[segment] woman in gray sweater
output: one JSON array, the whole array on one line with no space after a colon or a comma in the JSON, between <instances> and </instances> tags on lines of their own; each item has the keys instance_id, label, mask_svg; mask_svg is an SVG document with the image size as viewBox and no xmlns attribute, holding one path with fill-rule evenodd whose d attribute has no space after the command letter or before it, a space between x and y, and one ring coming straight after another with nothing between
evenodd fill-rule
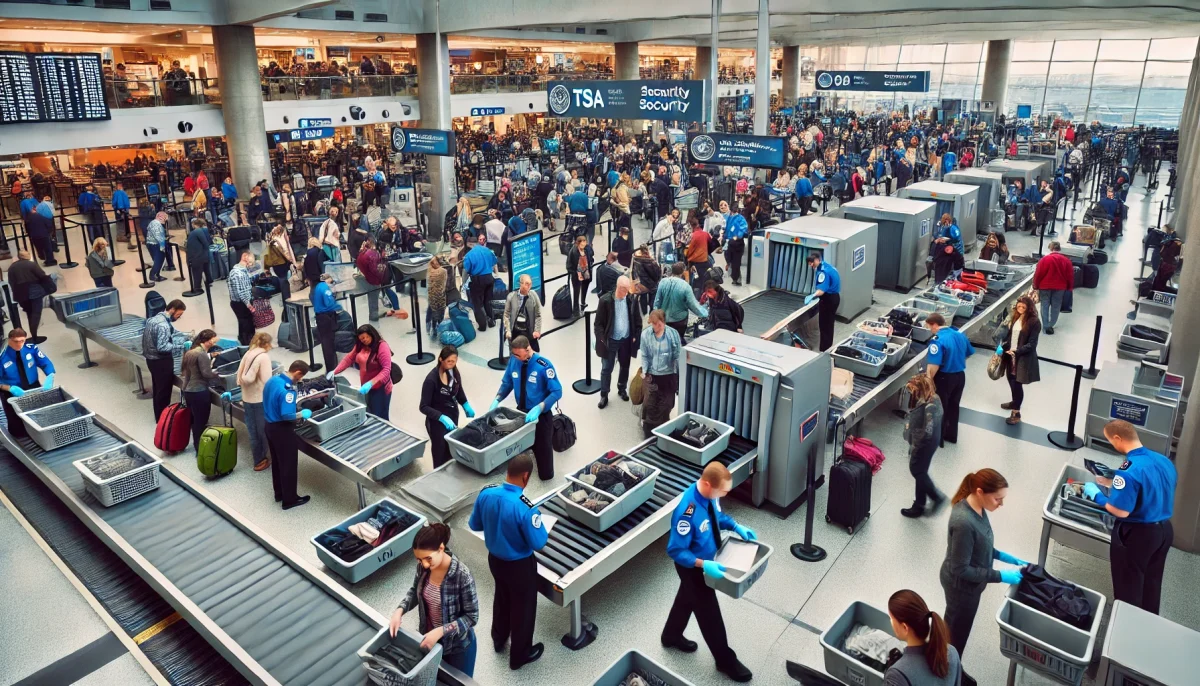
<instances>
[{"instance_id":1,"label":"woman in gray sweater","mask_svg":"<svg viewBox=\"0 0 1200 686\"><path fill-rule=\"evenodd\" d=\"M181 363L182 391L183 399L191 414L192 418L193 447L198 450L201 435L208 426L211 408L210 388L216 384L220 378L213 370L211 363L213 355L211 348L218 342L217 335L213 330L207 329L200 332L192 341L192 346L184 355Z\"/></svg>"},{"instance_id":2,"label":"woman in gray sweater","mask_svg":"<svg viewBox=\"0 0 1200 686\"><path fill-rule=\"evenodd\" d=\"M962 681L962 671L958 652L949 642L949 630L942 618L930 610L922 597L915 592L907 589L895 592L888 601L888 612L894 636L907 643L903 655L885 671L884 686L959 686Z\"/></svg>"},{"instance_id":3,"label":"woman in gray sweater","mask_svg":"<svg viewBox=\"0 0 1200 686\"><path fill-rule=\"evenodd\" d=\"M909 469L916 482L915 500L912 506L901 510L902 516L917 518L925 514L927 501L932 501L931 514L935 513L947 497L938 490L929 475L931 462L941 440L943 411L933 380L926 374L922 373L911 378L906 386L910 397L910 410L905 423L904 436L909 445Z\"/></svg>"}]
</instances>

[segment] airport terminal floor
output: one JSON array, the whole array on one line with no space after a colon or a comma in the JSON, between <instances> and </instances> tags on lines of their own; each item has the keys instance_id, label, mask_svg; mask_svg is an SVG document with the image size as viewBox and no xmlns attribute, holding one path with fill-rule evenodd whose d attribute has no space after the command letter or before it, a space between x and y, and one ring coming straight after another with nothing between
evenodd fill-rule
<instances>
[{"instance_id":1,"label":"airport terminal floor","mask_svg":"<svg viewBox=\"0 0 1200 686\"><path fill-rule=\"evenodd\" d=\"M794 684L784 669L788 660L821 669L823 658L819 635L855 600L882 608L896 589L915 589L940 613L944 601L937 574L946 551L948 508L917 520L900 516L913 499L902 420L887 402L863 420L860 432L879 446L888 459L874 479L870 518L853 534L825 521L826 487L816 493L814 542L829 552L823 562L801 562L787 553L804 536L804 505L785 519L730 497L724 509L776 549L765 574L741 600L718 595L733 648L759 684ZM449 519L452 551L473 570L480 600L477 683L587 684L625 652L635 648L695 684L726 684L705 647L690 655L662 647L658 641L679 582L662 536L590 590L583 600L583 616L600 630L593 644L574 652L559 641L571 629L568 610L538 595L535 639L547 646L543 659L512 673L506 655L493 653L488 637L494 590L484 543L467 529L468 506ZM5 580L0 602L0 683L138 684L151 681L134 658L142 641L117 640L58 560L13 510L15 480L0 481L5 511L0 511L0 574ZM987 378L987 353L969 358L959 440L936 451L930 473L940 489L951 493L966 473L988 467L999 470L1011 485L1003 507L991 514L996 547L1024 559L1036 559L1044 501L1065 463L1082 464L1081 454L1059 450L1046 440L1047 431L1066 429L1074 371L1043 363L1040 382L1030 386L1020 426L1005 425L1008 385ZM310 539L360 509L354 483L301 453L298 492L313 496L306 506L283 512L272 499L271 473L251 470L249 441L238 422L241 462L232 474L215 480L201 476L191 449L164 458L172 469L386 618L410 587L416 562L408 552L366 580L350 586L321 566ZM1148 194L1140 174L1129 193L1126 237L1111 247L1098 288L1076 290L1073 312L1063 315L1053 336L1042 336L1039 355L1087 366L1096 317L1103 316L1098 367L1115 359L1115 342L1135 294L1144 227L1155 224L1167 184ZM542 354L553 362L566 389L560 407L575 421L579 439L569 451L554 454L555 480L532 479L526 495L535 500L606 450L626 451L643 441L629 404L614 396L606 409L596 409L598 396L576 394L568 383L585 376L585 327L581 322L543 339ZM57 366L56 382L138 442L152 445L151 401L137 398L129 363L92 345L93 369L76 368L82 360L78 337L47 312L41 333L49 338L41 347ZM963 663L980 684L1004 684L1010 661L1001 654L996 615L1007 586L992 583L984 594ZM1166 562L1161 615L1183 626L1200 630L1200 558L1172 548ZM459 364L467 397L476 408L487 408L502 377L486 363L497 354L498 338L491 330L462 348ZM1108 562L1052 543L1046 565L1050 572L1112 597ZM416 401L429 366L402 365L405 373L391 397L391 422L417 437L427 435ZM405 502L402 487L433 470L429 452L382 481L369 502L389 493ZM378 329L399 359L417 349L411 321L384 318ZM114 277L127 313L139 311L145 293L128 263ZM217 332L227 335L237 329L223 280L212 286ZM176 326L182 332L210 327L203 297L187 299L188 309ZM63 292L93 287L83 265L61 270ZM868 314L883 314L907 295L877 288ZM1013 255L1036 251L1038 239L1010 232L1008 242ZM185 291L184 283L168 280L156 287L168 301ZM1046 678L1018 668L1018 684L1052 683ZM276 348L270 356L282 364L308 357ZM635 244L649 237L649 226L635 222ZM477 486L501 481L503 470L477 478ZM546 276L562 270L552 245ZM2 453L0 472L24 468ZM835 341L850 333L852 325L839 321ZM417 612L405 615L404 626L416 631ZM1079 392L1084 406L1092 382L1085 379ZM750 286L729 287L740 298L750 294ZM702 641L694 620L685 635ZM137 262L119 245L118 257ZM1084 202L1067 212L1081 217ZM599 375L599 360L593 357L592 374ZM1095 664L1083 682L1093 683Z\"/></svg>"}]
</instances>

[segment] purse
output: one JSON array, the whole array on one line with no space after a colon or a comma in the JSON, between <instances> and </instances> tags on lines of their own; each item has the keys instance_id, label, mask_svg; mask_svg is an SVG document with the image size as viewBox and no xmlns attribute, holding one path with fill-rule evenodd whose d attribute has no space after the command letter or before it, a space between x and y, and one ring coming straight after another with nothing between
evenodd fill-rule
<instances>
[{"instance_id":1,"label":"purse","mask_svg":"<svg viewBox=\"0 0 1200 686\"><path fill-rule=\"evenodd\" d=\"M1004 355L993 354L988 362L987 373L990 379L994 380L998 380L1003 377L1005 372L1004 365Z\"/></svg>"}]
</instances>

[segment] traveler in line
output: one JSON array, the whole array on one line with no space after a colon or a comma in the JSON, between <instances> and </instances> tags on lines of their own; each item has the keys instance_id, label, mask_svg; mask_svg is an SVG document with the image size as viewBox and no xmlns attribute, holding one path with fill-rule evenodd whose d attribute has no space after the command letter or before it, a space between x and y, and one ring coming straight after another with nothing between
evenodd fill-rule
<instances>
[{"instance_id":1,"label":"traveler in line","mask_svg":"<svg viewBox=\"0 0 1200 686\"><path fill-rule=\"evenodd\" d=\"M334 342L338 324L338 316L342 309L333 294L331 284L333 277L328 274L322 274L312 289L310 298L314 311L317 329L317 343L321 346L324 364L323 369L330 370L335 368L338 362ZM321 368L314 365L313 371L317 371Z\"/></svg>"},{"instance_id":2,"label":"traveler in line","mask_svg":"<svg viewBox=\"0 0 1200 686\"><path fill-rule=\"evenodd\" d=\"M190 291L194 294L199 294L203 292L202 282L211 284L212 280L209 271L212 241L207 222L202 219L197 218L191 220L191 229L187 237L185 246L190 278Z\"/></svg>"},{"instance_id":3,"label":"traveler in line","mask_svg":"<svg viewBox=\"0 0 1200 686\"><path fill-rule=\"evenodd\" d=\"M168 238L166 226L169 220L169 214L160 211L148 224L145 233L146 245L152 260L149 278L151 282L159 282L166 281L167 277L162 277L161 273L168 249Z\"/></svg>"},{"instance_id":4,"label":"traveler in line","mask_svg":"<svg viewBox=\"0 0 1200 686\"><path fill-rule=\"evenodd\" d=\"M254 255L247 250L240 253L238 262L230 272L228 276L228 288L231 308L238 323L238 341L240 345L248 345L255 332L253 296L253 288L248 269L254 264Z\"/></svg>"},{"instance_id":5,"label":"traveler in line","mask_svg":"<svg viewBox=\"0 0 1200 686\"><path fill-rule=\"evenodd\" d=\"M612 293L616 287L617 279L625 272L618 263L618 254L614 251L607 254L605 263L595 270L595 275L596 287L595 292L601 296L608 293Z\"/></svg>"},{"instance_id":6,"label":"traveler in line","mask_svg":"<svg viewBox=\"0 0 1200 686\"><path fill-rule=\"evenodd\" d=\"M818 298L818 321L820 333L820 351L824 352L832 347L836 314L840 305L840 274L833 266L823 261L822 253L815 251L809 253L806 261L808 266L815 274L814 292L805 298L805 305Z\"/></svg>"},{"instance_id":7,"label":"traveler in line","mask_svg":"<svg viewBox=\"0 0 1200 686\"><path fill-rule=\"evenodd\" d=\"M484 533L489 565L495 584L492 612L491 636L495 650L502 653L511 638L509 669L516 670L540 658L545 650L542 643L533 644L537 599L537 564L533 553L543 548L548 540L548 530L539 511L522 493L529 483L534 463L527 453L520 453L508 462L504 484L485 487L476 498L469 522L470 530Z\"/></svg>"},{"instance_id":8,"label":"traveler in line","mask_svg":"<svg viewBox=\"0 0 1200 686\"><path fill-rule=\"evenodd\" d=\"M649 311L654 302L659 283L662 277L662 270L658 263L652 256L648 244L642 244L634 254L631 265L631 272L634 285L634 292L641 301L643 311Z\"/></svg>"},{"instance_id":9,"label":"traveler in line","mask_svg":"<svg viewBox=\"0 0 1200 686\"><path fill-rule=\"evenodd\" d=\"M1068 257L1061 253L1061 244L1057 241L1051 241L1048 246L1049 252L1039 260L1035 268L1033 286L1038 291L1041 313L1041 317L1047 335L1053 335L1063 303L1065 293L1074 289L1074 265Z\"/></svg>"},{"instance_id":10,"label":"traveler in line","mask_svg":"<svg viewBox=\"0 0 1200 686\"><path fill-rule=\"evenodd\" d=\"M48 295L53 282L41 266L32 260L28 250L19 250L15 261L8 267L7 280L12 289L14 301L26 312L30 343L39 345L47 339L38 335L38 331L46 295Z\"/></svg>"},{"instance_id":11,"label":"traveler in line","mask_svg":"<svg viewBox=\"0 0 1200 686\"><path fill-rule=\"evenodd\" d=\"M601 295L593 324L596 352L602 359L600 399L598 406L601 410L607 406L614 365L620 364L616 387L618 395L624 402L630 399L626 390L629 374L630 359L638 353L643 323L643 315L640 302L631 292L632 281L626 276L620 276L617 280L615 290Z\"/></svg>"},{"instance_id":12,"label":"traveler in line","mask_svg":"<svg viewBox=\"0 0 1200 686\"><path fill-rule=\"evenodd\" d=\"M272 336L265 332L257 332L251 340L249 348L240 361L237 373L237 380L241 390L245 424L249 435L255 471L262 471L270 466L267 448L266 425L264 412L263 395L265 385L272 375L272 364L269 353L272 347ZM232 402L232 394L228 391L222 394L222 399L227 402Z\"/></svg>"},{"instance_id":13,"label":"traveler in line","mask_svg":"<svg viewBox=\"0 0 1200 686\"><path fill-rule=\"evenodd\" d=\"M713 460L705 467L699 480L685 490L673 512L666 554L674 561L680 584L660 639L663 646L687 653L695 652L699 646L683 634L694 614L702 635L716 662L717 670L737 682L750 682L752 672L737 659L736 653L729 647L727 634L715 590L706 583L705 576L720 579L725 577L726 567L714 561L721 544L720 530L732 531L745 541L756 541L757 537L754 531L736 522L733 517L723 511L718 501L729 493L733 486L731 472L723 465Z\"/></svg>"},{"instance_id":14,"label":"traveler in line","mask_svg":"<svg viewBox=\"0 0 1200 686\"><path fill-rule=\"evenodd\" d=\"M412 585L390 619L390 634L393 638L400 628L404 614L417 607L419 620L418 631L423 634L421 649L429 650L440 641L442 647L442 662L459 670L469 677L473 676L477 651L477 643L474 628L479 618L479 602L475 581L468 567L447 547L451 536L451 529L443 523L429 523L418 531L413 542L413 553L418 562Z\"/></svg>"},{"instance_id":15,"label":"traveler in line","mask_svg":"<svg viewBox=\"0 0 1200 686\"><path fill-rule=\"evenodd\" d=\"M39 388L48 390L54 386L55 367L49 358L30 340L23 329L15 327L8 332L7 345L0 354L0 399L7 421L8 434L15 438L28 436L24 422L17 414L17 408L12 405L9 399L23 396L25 391ZM39 384L38 377L39 370L46 375L44 380Z\"/></svg>"},{"instance_id":16,"label":"traveler in line","mask_svg":"<svg viewBox=\"0 0 1200 686\"><path fill-rule=\"evenodd\" d=\"M35 252L42 261L44 266L53 266L57 264L54 254L53 238L56 228L54 221L54 210L49 195L40 203L36 204L26 217L27 231Z\"/></svg>"},{"instance_id":17,"label":"traveler in line","mask_svg":"<svg viewBox=\"0 0 1200 686\"><path fill-rule=\"evenodd\" d=\"M154 420L156 424L164 409L170 406L174 384L174 339L175 331L173 323L181 317L187 306L182 300L176 299L168 303L165 310L147 319L142 334L142 346L147 368L151 376Z\"/></svg>"},{"instance_id":18,"label":"traveler in line","mask_svg":"<svg viewBox=\"0 0 1200 686\"><path fill-rule=\"evenodd\" d=\"M694 212L689 215L688 222L690 233L685 253L689 269L695 269L697 275L704 275L710 265L709 246L711 235L703 229L698 215Z\"/></svg>"},{"instance_id":19,"label":"traveler in line","mask_svg":"<svg viewBox=\"0 0 1200 686\"><path fill-rule=\"evenodd\" d=\"M745 240L748 235L748 225L744 217L739 213L731 212L729 202L722 200L719 205L720 212L725 218L724 237L726 241L725 248L725 256L728 269L729 268L733 286L741 286L741 270L745 246Z\"/></svg>"},{"instance_id":20,"label":"traveler in line","mask_svg":"<svg viewBox=\"0 0 1200 686\"><path fill-rule=\"evenodd\" d=\"M532 350L528 338L518 335L510 343L511 356L495 398L488 409L489 414L512 392L517 403L517 409L526 413L525 423L537 422L533 452L536 458L539 479L546 481L552 479L554 474L553 451L553 407L562 398L563 390L555 368L549 360Z\"/></svg>"},{"instance_id":21,"label":"traveler in line","mask_svg":"<svg viewBox=\"0 0 1200 686\"><path fill-rule=\"evenodd\" d=\"M623 226L618 229L618 234L612 243L612 250L617 256L617 261L623 269L630 269L634 252L630 227Z\"/></svg>"},{"instance_id":22,"label":"traveler in line","mask_svg":"<svg viewBox=\"0 0 1200 686\"><path fill-rule=\"evenodd\" d=\"M701 300L709 311L709 324L714 329L720 329L737 332L743 332L744 310L741 305L728 294L715 280L710 279L705 282Z\"/></svg>"},{"instance_id":23,"label":"traveler in line","mask_svg":"<svg viewBox=\"0 0 1200 686\"><path fill-rule=\"evenodd\" d=\"M444 436L457 428L459 404L469 418L475 418L475 412L468 401L463 387L461 374L457 367L458 351L454 346L446 345L439 354L438 363L425 379L422 386L419 409L426 417L425 424L430 440L430 446L434 469L439 467L452 459Z\"/></svg>"},{"instance_id":24,"label":"traveler in line","mask_svg":"<svg viewBox=\"0 0 1200 686\"><path fill-rule=\"evenodd\" d=\"M532 282L530 274L522 274L519 278L519 290L510 292L506 298L503 316L506 340L510 341L517 336L523 336L528 339L534 352L540 352L539 340L541 335L542 324L541 303L536 294L532 294Z\"/></svg>"},{"instance_id":25,"label":"traveler in line","mask_svg":"<svg viewBox=\"0 0 1200 686\"><path fill-rule=\"evenodd\" d=\"M658 261L664 263L675 259L676 251L674 240L676 229L680 225L681 217L679 209L673 209L668 213L663 215L661 220L657 223L652 233L651 241L654 246Z\"/></svg>"},{"instance_id":26,"label":"traveler in line","mask_svg":"<svg viewBox=\"0 0 1200 686\"><path fill-rule=\"evenodd\" d=\"M965 372L966 358L974 354L974 349L966 336L952 327L947 326L943 315L935 312L926 318L926 324L933 334L928 349L926 373L935 383L938 395L941 400L944 414L942 437L943 442L957 443L960 405L965 385Z\"/></svg>"},{"instance_id":27,"label":"traveler in line","mask_svg":"<svg viewBox=\"0 0 1200 686\"><path fill-rule=\"evenodd\" d=\"M379 321L379 298L381 294L387 298L390 308L385 312L385 316L407 319L408 313L400 308L398 295L391 285L393 278L390 265L382 257L373 239L367 237L362 243L355 264L369 285L380 287L380 292L367 293L367 298L370 321Z\"/></svg>"},{"instance_id":28,"label":"traveler in line","mask_svg":"<svg viewBox=\"0 0 1200 686\"><path fill-rule=\"evenodd\" d=\"M1019 584L1023 575L1019 569L1028 563L1010 554L994 548L992 528L987 514L1003 506L1008 490L1008 481L994 469L986 468L966 475L952 499L946 557L941 565L939 577L946 599L945 620L949 628L951 642L961 658L964 654L983 591L989 583ZM1001 571L992 568L995 560L1018 567ZM964 671L963 684L975 683Z\"/></svg>"},{"instance_id":29,"label":"traveler in line","mask_svg":"<svg viewBox=\"0 0 1200 686\"><path fill-rule=\"evenodd\" d=\"M113 262L108 251L108 241L103 238L97 238L93 243L86 260L89 272L96 287L112 287L112 277L114 273Z\"/></svg>"},{"instance_id":30,"label":"traveler in line","mask_svg":"<svg viewBox=\"0 0 1200 686\"><path fill-rule=\"evenodd\" d=\"M132 234L130 230L130 214L131 202L128 194L123 187L123 182L115 181L111 204L114 214L114 222L112 233L113 240L118 242L128 239L132 247Z\"/></svg>"},{"instance_id":31,"label":"traveler in line","mask_svg":"<svg viewBox=\"0 0 1200 686\"><path fill-rule=\"evenodd\" d=\"M671 268L671 275L659 282L653 305L655 310L661 310L666 318L666 324L676 331L681 342L685 335L689 312L703 318L709 315L708 309L699 303L692 288L683 278L688 268L683 262L675 262Z\"/></svg>"},{"instance_id":32,"label":"traveler in line","mask_svg":"<svg viewBox=\"0 0 1200 686\"><path fill-rule=\"evenodd\" d=\"M498 210L493 209L488 211L489 218L484 227L486 238L487 247L492 251L496 259L500 271L504 271L502 264L504 253L506 226Z\"/></svg>"},{"instance_id":33,"label":"traveler in line","mask_svg":"<svg viewBox=\"0 0 1200 686\"><path fill-rule=\"evenodd\" d=\"M1115 600L1124 601L1153 614L1159 614L1162 582L1166 561L1173 539L1172 517L1177 479L1176 467L1166 456L1143 447L1136 428L1126 420L1111 420L1103 428L1104 437L1117 452L1125 455L1125 460L1110 479L1097 476L1096 483L1084 484L1084 495L1103 507L1117 519L1110 542L1110 566Z\"/></svg>"},{"instance_id":34,"label":"traveler in line","mask_svg":"<svg viewBox=\"0 0 1200 686\"><path fill-rule=\"evenodd\" d=\"M310 371L308 363L302 360L295 360L289 367L287 373L272 376L264 386L263 396L267 441L273 459L271 467L275 501L282 503L283 511L304 505L311 499L309 495L297 496L298 466L298 438L295 432L297 418L308 420L313 415L310 409L297 410L296 400L298 393L295 383Z\"/></svg>"},{"instance_id":35,"label":"traveler in line","mask_svg":"<svg viewBox=\"0 0 1200 686\"><path fill-rule=\"evenodd\" d=\"M77 208L83 220L83 225L87 228L89 239L94 240L104 236L104 225L107 220L104 214L102 199L96 194L94 185L89 183L85 187L84 192L80 193L77 199Z\"/></svg>"},{"instance_id":36,"label":"traveler in line","mask_svg":"<svg viewBox=\"0 0 1200 686\"><path fill-rule=\"evenodd\" d=\"M1003 356L1002 363L1011 393L1011 402L1001 404L1001 408L1011 410L1011 415L1005 422L1010 425L1017 425L1021 420L1021 408L1025 394L1023 386L1040 381L1040 369L1037 353L1038 344L1041 327L1032 298L1023 295L1015 304L1007 327L1008 333L1003 342L997 346L996 354Z\"/></svg>"},{"instance_id":37,"label":"traveler in line","mask_svg":"<svg viewBox=\"0 0 1200 686\"><path fill-rule=\"evenodd\" d=\"M190 348L184 355L181 363L182 395L185 404L190 411L192 422L193 448L198 451L201 435L208 426L212 404L210 396L211 390L221 379L212 369L211 361L215 354L211 349L218 341L215 331L205 328L193 338Z\"/></svg>"},{"instance_id":38,"label":"traveler in line","mask_svg":"<svg viewBox=\"0 0 1200 686\"><path fill-rule=\"evenodd\" d=\"M895 592L888 600L888 612L893 634L906 644L903 655L887 669L884 675L884 686L960 686L963 675L959 652L949 642L949 629L945 621L928 607L923 598L915 592L906 589Z\"/></svg>"},{"instance_id":39,"label":"traveler in line","mask_svg":"<svg viewBox=\"0 0 1200 686\"><path fill-rule=\"evenodd\" d=\"M319 237L322 249L328 261L341 262L341 226L338 218L340 211L337 206L331 206L328 217L321 225L319 231Z\"/></svg>"},{"instance_id":40,"label":"traveler in line","mask_svg":"<svg viewBox=\"0 0 1200 686\"><path fill-rule=\"evenodd\" d=\"M664 312L659 308L649 314L648 319L650 326L642 330L639 346L639 358L644 375L645 394L642 427L646 438L650 438L654 429L667 422L674 407L679 386L678 371L682 345L680 336L677 330L667 325Z\"/></svg>"},{"instance_id":41,"label":"traveler in line","mask_svg":"<svg viewBox=\"0 0 1200 686\"><path fill-rule=\"evenodd\" d=\"M935 514L947 497L937 489L929 474L932 458L940 444L943 426L943 409L933 381L928 375L917 374L907 382L910 410L905 419L904 437L909 446L909 472L915 478L916 491L913 506L900 510L904 517L917 518L925 514L927 502L932 501L931 515Z\"/></svg>"},{"instance_id":42,"label":"traveler in line","mask_svg":"<svg viewBox=\"0 0 1200 686\"><path fill-rule=\"evenodd\" d=\"M438 325L442 322L447 305L448 296L458 301L459 295L458 290L448 284L452 276L452 270L441 263L443 258L434 256L430 261L426 279L427 287L427 309L425 325L428 336L436 339Z\"/></svg>"},{"instance_id":43,"label":"traveler in line","mask_svg":"<svg viewBox=\"0 0 1200 686\"><path fill-rule=\"evenodd\" d=\"M291 298L291 292L290 277L292 268L300 268L294 253L284 224L278 223L272 229L267 239L266 251L263 256L264 267L270 270L278 280L281 292L281 300L284 304ZM284 309L284 319L287 315L287 308L285 304Z\"/></svg>"},{"instance_id":44,"label":"traveler in line","mask_svg":"<svg viewBox=\"0 0 1200 686\"><path fill-rule=\"evenodd\" d=\"M566 270L571 283L573 299L573 317L580 317L586 309L586 298L592 279L592 268L594 264L594 254L587 237L581 235L576 237L574 246L569 251L566 262Z\"/></svg>"},{"instance_id":45,"label":"traveler in line","mask_svg":"<svg viewBox=\"0 0 1200 686\"><path fill-rule=\"evenodd\" d=\"M321 247L321 241L317 238L313 237L308 239L307 246L307 251L304 258L302 267L305 280L312 288L320 281L327 259Z\"/></svg>"},{"instance_id":46,"label":"traveler in line","mask_svg":"<svg viewBox=\"0 0 1200 686\"><path fill-rule=\"evenodd\" d=\"M478 330L482 332L495 325L490 303L491 303L495 280L496 256L484 243L479 242L467 252L462 262L465 278L469 279L469 295Z\"/></svg>"},{"instance_id":47,"label":"traveler in line","mask_svg":"<svg viewBox=\"0 0 1200 686\"><path fill-rule=\"evenodd\" d=\"M360 395L364 395L367 412L386 421L390 419L390 405L393 388L392 375L392 352L389 345L382 338L377 330L370 323L357 327L354 347L347 353L333 370L326 375L330 379L353 366L359 370Z\"/></svg>"}]
</instances>

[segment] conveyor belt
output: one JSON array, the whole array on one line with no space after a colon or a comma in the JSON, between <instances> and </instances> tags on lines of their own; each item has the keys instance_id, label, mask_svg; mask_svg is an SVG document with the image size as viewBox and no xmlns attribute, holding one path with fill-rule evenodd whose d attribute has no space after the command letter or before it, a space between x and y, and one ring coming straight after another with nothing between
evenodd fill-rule
<instances>
[{"instance_id":1,"label":"conveyor belt","mask_svg":"<svg viewBox=\"0 0 1200 686\"><path fill-rule=\"evenodd\" d=\"M804 305L804 295L776 289L768 289L753 295L741 302L744 310L743 331L748 335L758 337L768 332L783 320L787 319Z\"/></svg>"},{"instance_id":2,"label":"conveyor belt","mask_svg":"<svg viewBox=\"0 0 1200 686\"><path fill-rule=\"evenodd\" d=\"M144 358L142 350L142 333L145 327L145 318L135 315L125 314L123 323L119 325L98 329L94 332L105 341L124 350L138 357L144 362ZM176 354L175 359L175 373L180 373L181 368L182 354Z\"/></svg>"},{"instance_id":3,"label":"conveyor belt","mask_svg":"<svg viewBox=\"0 0 1200 686\"><path fill-rule=\"evenodd\" d=\"M364 424L353 430L319 443L321 449L347 462L376 479L386 476L388 464L415 451L423 455L425 440L412 436L394 425L368 414ZM306 426L299 434L306 437L315 436L315 430Z\"/></svg>"}]
</instances>

